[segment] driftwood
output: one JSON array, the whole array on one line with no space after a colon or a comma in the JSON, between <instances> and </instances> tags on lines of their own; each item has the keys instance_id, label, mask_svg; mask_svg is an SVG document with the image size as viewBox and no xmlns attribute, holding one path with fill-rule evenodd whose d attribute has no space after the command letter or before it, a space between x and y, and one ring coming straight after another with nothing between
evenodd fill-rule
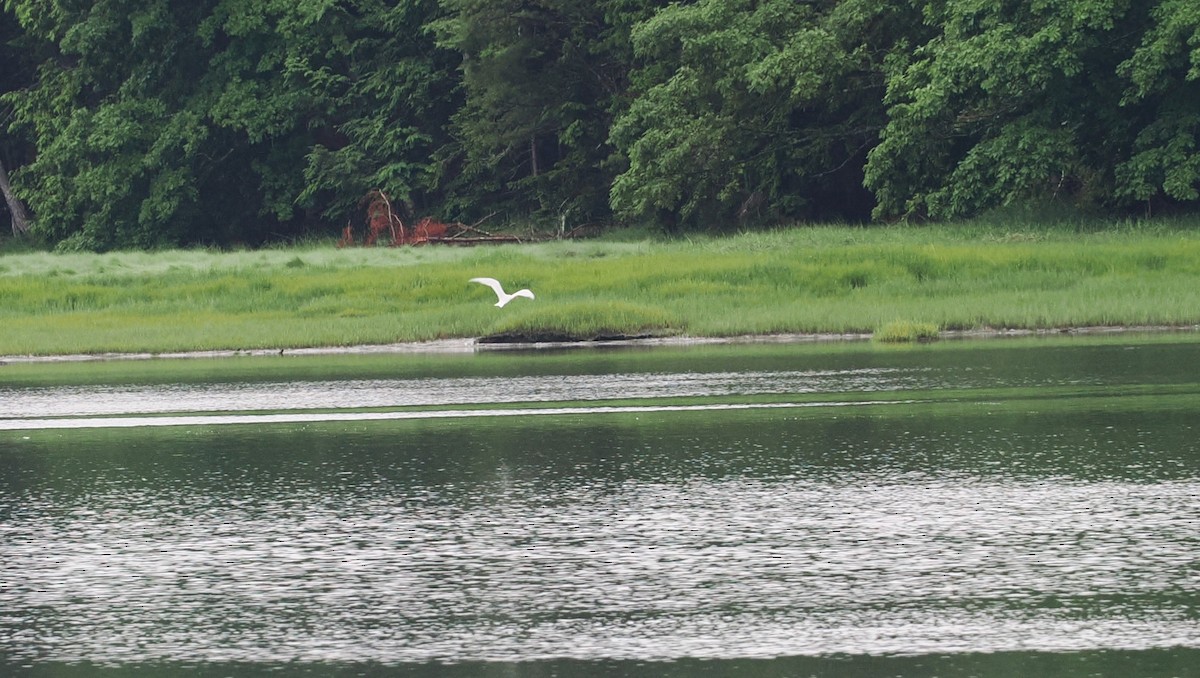
<instances>
[{"instance_id":1,"label":"driftwood","mask_svg":"<svg viewBox=\"0 0 1200 678\"><path fill-rule=\"evenodd\" d=\"M530 242L530 239L504 235L492 235L494 236L468 237L450 236L442 238L430 238L424 241L424 243L466 246L470 246L491 244L514 243Z\"/></svg>"},{"instance_id":2,"label":"driftwood","mask_svg":"<svg viewBox=\"0 0 1200 678\"><path fill-rule=\"evenodd\" d=\"M406 231L402 228L400 237L392 242L392 246L407 245L414 246L419 245L434 244L464 246L529 242L543 239L506 234L496 234L483 229L478 226L496 214L492 213L473 224L465 224L461 222L441 222L429 217L422 218L416 225Z\"/></svg>"},{"instance_id":3,"label":"driftwood","mask_svg":"<svg viewBox=\"0 0 1200 678\"><path fill-rule=\"evenodd\" d=\"M473 224L466 224L459 222L443 222L431 217L423 217L414 224L406 225L388 195L383 190L373 189L359 202L366 212L366 232L362 242L363 246L375 246L379 241L381 236L385 236L390 246L414 246L430 244L465 246L512 243L524 243L552 239L546 236L521 236L509 234L495 234L479 227L497 213L489 214ZM355 229L352 223L348 222L338 242L338 247L356 246ZM412 208L403 206L406 213ZM565 237L573 237L573 233Z\"/></svg>"}]
</instances>

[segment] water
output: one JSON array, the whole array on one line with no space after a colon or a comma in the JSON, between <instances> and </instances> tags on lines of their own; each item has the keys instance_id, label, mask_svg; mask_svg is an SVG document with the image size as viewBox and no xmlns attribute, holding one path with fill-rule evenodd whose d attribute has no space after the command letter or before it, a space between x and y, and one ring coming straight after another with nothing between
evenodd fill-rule
<instances>
[{"instance_id":1,"label":"water","mask_svg":"<svg viewBox=\"0 0 1200 678\"><path fill-rule=\"evenodd\" d=\"M899 675L1189 676L1200 663L1200 465L1196 412L1200 401L1199 345L1192 343L1022 344L887 351L865 347L734 347L433 358L415 367L369 361L333 371L320 362L219 362L204 377L109 379L114 372L44 382L0 373L0 675L418 675L422 676ZM297 378L278 378L281 363Z\"/></svg>"}]
</instances>

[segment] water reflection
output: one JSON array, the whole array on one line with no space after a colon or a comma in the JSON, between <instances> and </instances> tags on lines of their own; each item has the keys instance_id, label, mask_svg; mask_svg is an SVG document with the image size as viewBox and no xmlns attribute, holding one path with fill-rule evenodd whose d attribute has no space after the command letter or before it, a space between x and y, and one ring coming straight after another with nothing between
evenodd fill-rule
<instances>
[{"instance_id":1,"label":"water reflection","mask_svg":"<svg viewBox=\"0 0 1200 678\"><path fill-rule=\"evenodd\" d=\"M582 486L548 499L520 482L480 486L467 504L448 503L434 492L378 498L298 492L265 500L241 496L151 495L115 489L44 521L48 506L30 505L4 527L7 627L27 629L8 637L10 657L127 662L185 658L209 661L515 661L538 657L628 659L767 657L785 655L988 652L1022 649L1067 650L1187 645L1198 636L1194 582L1197 483L1145 485L977 484L933 480L899 483L866 478L841 488L801 482L706 481L679 486L635 482L601 496Z\"/></svg>"},{"instance_id":2,"label":"water reflection","mask_svg":"<svg viewBox=\"0 0 1200 678\"><path fill-rule=\"evenodd\" d=\"M1200 447L1193 420L1200 390L1184 383L1167 397L1093 394L1044 403L1029 393L914 402L862 407L570 412L542 416L236 425L0 431L0 666L159 667L190 663L230 676L289 667L351 675L365 667L402 667L426 675L533 675L696 675L824 673L957 675L1062 674L1108 667L1095 652L1153 675L1179 675L1200 644L1200 502Z\"/></svg>"},{"instance_id":3,"label":"water reflection","mask_svg":"<svg viewBox=\"0 0 1200 678\"><path fill-rule=\"evenodd\" d=\"M111 379L94 384L42 386L6 386L0 371L0 417L7 418L404 407L784 394L886 393L937 390L1147 385L1193 383L1196 376L1178 367L1200 361L1200 343L1172 345L1097 345L1074 349L1060 347L886 354L858 353L808 355L794 348L708 347L657 351L653 360L644 353L594 351L571 354L479 356L479 362L452 362L464 374L453 374L435 364L428 366L436 377L397 368L401 358L364 363L377 366L380 372L401 371L403 376L364 378L330 378L319 359L288 358L271 366L270 374L286 373L288 379L254 379L237 371L238 360L217 363L235 367L188 372L193 378L177 382L129 383L118 365L107 371Z\"/></svg>"},{"instance_id":4,"label":"water reflection","mask_svg":"<svg viewBox=\"0 0 1200 678\"><path fill-rule=\"evenodd\" d=\"M129 662L189 657L209 661L512 661L544 656L592 659L732 658L782 655L983 652L1023 649L1060 650L1185 645L1197 638L1195 570L1198 483L984 483L932 477L893 479L866 476L835 486L805 481L696 480L680 485L631 481L602 493L584 485L562 487L550 498L537 485L503 480L474 487L468 497L441 497L435 487L406 492L287 492L268 497L182 493L157 494L117 486L70 507L46 495L5 522L5 627L27 629L8 638L10 655Z\"/></svg>"}]
</instances>

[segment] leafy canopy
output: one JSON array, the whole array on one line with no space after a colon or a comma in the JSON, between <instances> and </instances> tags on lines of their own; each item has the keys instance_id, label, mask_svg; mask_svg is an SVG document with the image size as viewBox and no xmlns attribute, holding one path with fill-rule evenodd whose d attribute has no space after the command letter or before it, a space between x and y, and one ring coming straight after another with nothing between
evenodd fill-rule
<instances>
[{"instance_id":1,"label":"leafy canopy","mask_svg":"<svg viewBox=\"0 0 1200 678\"><path fill-rule=\"evenodd\" d=\"M382 190L406 217L532 222L561 229L613 221L642 222L677 230L813 220L953 219L1004 205L1051 200L1114 213L1195 208L1200 202L1200 5L1193 0L689 0L0 0L0 155L17 195L31 208L36 234L63 248L105 249L183 244L252 244L338 230L362 216L364 197Z\"/></svg>"}]
</instances>

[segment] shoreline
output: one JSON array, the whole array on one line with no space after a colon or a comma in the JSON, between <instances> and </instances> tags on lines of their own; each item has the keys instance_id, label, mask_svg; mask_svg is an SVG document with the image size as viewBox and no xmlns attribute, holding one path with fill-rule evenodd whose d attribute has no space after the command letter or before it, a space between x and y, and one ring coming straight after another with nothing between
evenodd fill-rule
<instances>
[{"instance_id":1,"label":"shoreline","mask_svg":"<svg viewBox=\"0 0 1200 678\"><path fill-rule=\"evenodd\" d=\"M540 342L490 342L475 338L445 339L421 342L402 342L386 344L270 349L230 349L195 351L33 355L0 355L0 367L13 364L65 363L152 360L195 360L244 357L346 355L388 355L466 353L515 350L554 350L617 347L642 347L707 345L866 342L872 339L873 333L785 333L760 335L739 335L724 337L696 337L692 336L646 337ZM939 332L937 340L979 340L1030 337L1071 336L1088 336L1145 333L1149 334L1200 332L1200 325L1171 326L1167 325L1143 326L1093 326L1035 329L999 329L945 330Z\"/></svg>"}]
</instances>

